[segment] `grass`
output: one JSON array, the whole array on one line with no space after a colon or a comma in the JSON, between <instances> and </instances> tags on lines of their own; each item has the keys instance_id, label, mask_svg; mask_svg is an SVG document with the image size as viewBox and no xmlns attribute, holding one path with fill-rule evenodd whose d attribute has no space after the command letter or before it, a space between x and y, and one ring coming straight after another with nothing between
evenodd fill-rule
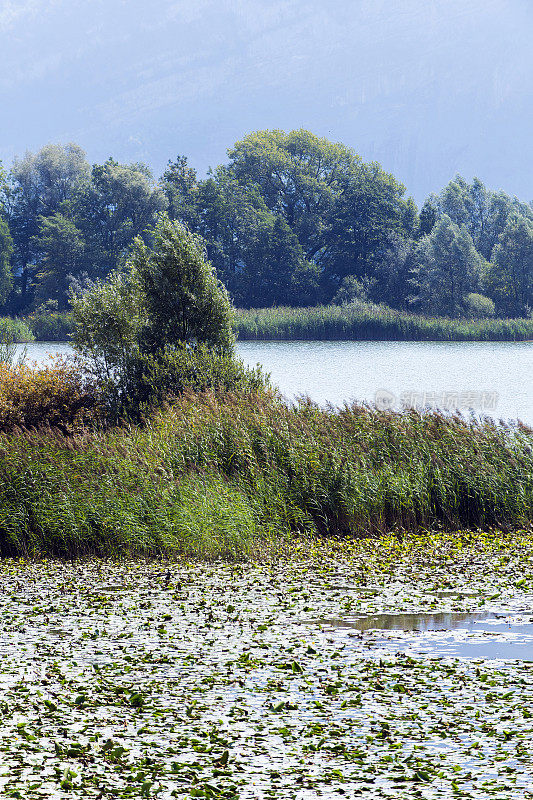
<instances>
[{"instance_id":1,"label":"grass","mask_svg":"<svg viewBox=\"0 0 533 800\"><path fill-rule=\"evenodd\" d=\"M510 529L529 524L533 518L533 464L531 431L430 414L380 412L357 406L328 411L306 402L290 409L271 394L216 394L209 392L185 395L146 424L98 432L80 431L70 438L50 430L5 432L0 438L0 554L75 556L88 553L180 553L207 558L243 558L261 541L284 541L296 535L322 536L380 536L392 530L401 536L431 527L485 529L497 526Z\"/></svg>"},{"instance_id":2,"label":"grass","mask_svg":"<svg viewBox=\"0 0 533 800\"><path fill-rule=\"evenodd\" d=\"M430 317L397 311L386 306L360 302L356 302L349 305L339 306L328 305L305 308L294 308L286 307L237 310L235 326L238 338L242 340L347 340L438 341L521 341L533 339L533 319L491 319L477 320ZM71 331L71 321L68 312L30 315L23 320L32 336L39 341L66 341Z\"/></svg>"},{"instance_id":3,"label":"grass","mask_svg":"<svg viewBox=\"0 0 533 800\"><path fill-rule=\"evenodd\" d=\"M397 311L385 306L359 302L338 306L320 306L305 308L291 308L287 307L241 310L237 311L236 326L239 340L343 340L484 341L519 341L533 339L533 319L494 319L476 320L429 317Z\"/></svg>"}]
</instances>

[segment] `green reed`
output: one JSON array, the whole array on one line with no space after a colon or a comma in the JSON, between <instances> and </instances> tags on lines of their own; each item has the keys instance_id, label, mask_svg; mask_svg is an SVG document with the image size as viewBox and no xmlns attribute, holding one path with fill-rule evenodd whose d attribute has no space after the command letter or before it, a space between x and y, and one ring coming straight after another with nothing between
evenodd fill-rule
<instances>
[{"instance_id":1,"label":"green reed","mask_svg":"<svg viewBox=\"0 0 533 800\"><path fill-rule=\"evenodd\" d=\"M347 305L300 308L286 307L238 310L236 317L236 328L240 340L382 340L473 341L515 341L533 339L533 319L489 319L479 320L430 317L397 311L385 306L359 302Z\"/></svg>"},{"instance_id":2,"label":"green reed","mask_svg":"<svg viewBox=\"0 0 533 800\"><path fill-rule=\"evenodd\" d=\"M0 554L53 554L68 556L85 553L181 553L204 557L244 557L259 540L282 540L300 534L319 536L377 536L392 529L402 535L440 525L452 530L502 527L508 530L529 525L533 519L533 433L522 425L512 428L490 422L432 414L380 412L360 405L326 410L306 401L289 408L272 394L218 394L208 392L186 395L143 425L122 427L104 432L81 432L71 439L50 431L10 433L0 436Z\"/></svg>"}]
</instances>

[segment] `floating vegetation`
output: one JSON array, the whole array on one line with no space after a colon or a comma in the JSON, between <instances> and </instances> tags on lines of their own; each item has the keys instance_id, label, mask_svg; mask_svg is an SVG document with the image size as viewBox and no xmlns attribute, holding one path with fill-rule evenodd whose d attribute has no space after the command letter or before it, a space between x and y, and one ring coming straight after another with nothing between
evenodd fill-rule
<instances>
[{"instance_id":1,"label":"floating vegetation","mask_svg":"<svg viewBox=\"0 0 533 800\"><path fill-rule=\"evenodd\" d=\"M0 573L0 715L0 793L7 798L223 798L227 799L350 797L375 798L497 798L505 800L533 797L533 681L531 662L419 656L380 647L369 632L347 634L313 624L317 618L395 614L516 614L531 607L533 596L533 536L529 533L426 535L401 541L394 537L350 543L299 544L281 560L273 553L263 564L209 564L163 561L2 562Z\"/></svg>"}]
</instances>

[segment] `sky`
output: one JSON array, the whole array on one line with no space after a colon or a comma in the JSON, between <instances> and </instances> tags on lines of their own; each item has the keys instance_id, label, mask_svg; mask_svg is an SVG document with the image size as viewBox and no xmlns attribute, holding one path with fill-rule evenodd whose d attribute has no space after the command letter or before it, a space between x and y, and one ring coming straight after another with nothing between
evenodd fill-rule
<instances>
[{"instance_id":1,"label":"sky","mask_svg":"<svg viewBox=\"0 0 533 800\"><path fill-rule=\"evenodd\" d=\"M226 150L253 130L306 128L321 136L347 144L366 160L376 160L403 182L419 204L429 192L438 191L458 172L468 179L478 175L490 188L502 189L524 200L533 200L532 118L533 114L533 0L0 0L0 158L7 167L14 158L50 142L78 142L92 164L111 156L122 162L144 161L159 176L168 160L184 153L200 174L226 160Z\"/></svg>"}]
</instances>

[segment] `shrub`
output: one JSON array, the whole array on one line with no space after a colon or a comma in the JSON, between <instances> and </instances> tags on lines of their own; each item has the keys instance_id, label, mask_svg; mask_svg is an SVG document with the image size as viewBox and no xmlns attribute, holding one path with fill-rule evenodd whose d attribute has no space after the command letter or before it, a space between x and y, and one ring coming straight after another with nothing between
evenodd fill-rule
<instances>
[{"instance_id":1,"label":"shrub","mask_svg":"<svg viewBox=\"0 0 533 800\"><path fill-rule=\"evenodd\" d=\"M72 319L70 314L65 312L56 312L51 311L44 313L37 312L27 316L24 321L30 329L33 336L37 341L65 341L69 338L72 328Z\"/></svg>"},{"instance_id":2,"label":"shrub","mask_svg":"<svg viewBox=\"0 0 533 800\"><path fill-rule=\"evenodd\" d=\"M34 337L31 330L26 321L18 318L13 318L5 317L0 319L0 341L11 343L24 343L33 341Z\"/></svg>"},{"instance_id":3,"label":"shrub","mask_svg":"<svg viewBox=\"0 0 533 800\"><path fill-rule=\"evenodd\" d=\"M216 391L245 392L257 393L269 387L269 377L264 374L259 366L254 369L247 368L241 360L230 354L215 351L202 344L191 349L185 345L178 345L155 354L138 356L137 363L131 366L127 373L128 380L122 385L118 385L122 408L133 412L137 407L147 411L159 408L166 402L186 391L201 392L211 388Z\"/></svg>"},{"instance_id":4,"label":"shrub","mask_svg":"<svg viewBox=\"0 0 533 800\"><path fill-rule=\"evenodd\" d=\"M59 362L37 369L22 364L13 367L5 363L0 363L0 431L10 431L17 427L31 428L45 426L56 427L66 432L97 420L100 412L98 393L95 388L82 378L75 365Z\"/></svg>"},{"instance_id":5,"label":"shrub","mask_svg":"<svg viewBox=\"0 0 533 800\"><path fill-rule=\"evenodd\" d=\"M495 313L495 304L490 298L478 293L470 293L465 296L463 303L467 316L474 318L479 318L494 317Z\"/></svg>"}]
</instances>

